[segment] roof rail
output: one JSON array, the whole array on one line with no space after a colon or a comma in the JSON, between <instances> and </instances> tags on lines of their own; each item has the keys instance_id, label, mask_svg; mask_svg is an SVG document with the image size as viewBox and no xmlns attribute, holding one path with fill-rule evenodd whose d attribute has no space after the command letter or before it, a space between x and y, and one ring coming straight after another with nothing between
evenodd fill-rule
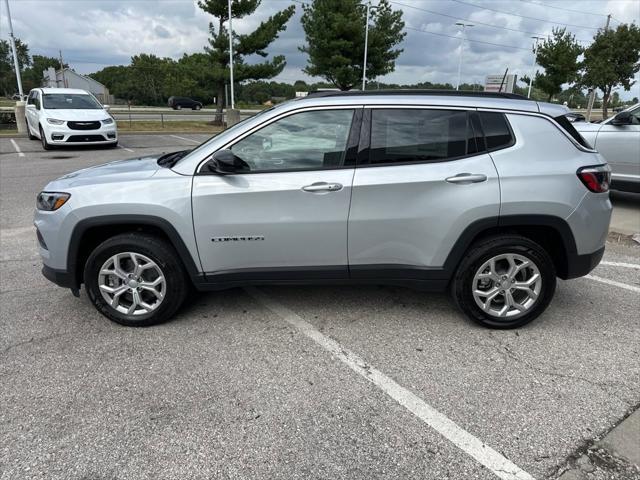
<instances>
[{"instance_id":1,"label":"roof rail","mask_svg":"<svg viewBox=\"0 0 640 480\"><path fill-rule=\"evenodd\" d=\"M389 89L385 90L374 90L362 91L358 90L348 91L312 91L306 96L316 98L320 97L349 96L364 96L397 95L434 96L449 96L472 97L497 98L521 100L528 100L523 95L511 93L461 91L436 89Z\"/></svg>"}]
</instances>

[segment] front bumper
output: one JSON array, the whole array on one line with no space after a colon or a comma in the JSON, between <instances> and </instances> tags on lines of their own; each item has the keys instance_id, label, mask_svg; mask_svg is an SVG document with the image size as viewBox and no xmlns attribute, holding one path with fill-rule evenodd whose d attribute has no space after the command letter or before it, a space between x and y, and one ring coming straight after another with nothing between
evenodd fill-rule
<instances>
[{"instance_id":1,"label":"front bumper","mask_svg":"<svg viewBox=\"0 0 640 480\"><path fill-rule=\"evenodd\" d=\"M42 269L42 273L45 278L61 287L68 288L75 290L79 289L79 285L77 284L76 280L72 274L64 270L57 270L50 267L45 264Z\"/></svg>"},{"instance_id":2,"label":"front bumper","mask_svg":"<svg viewBox=\"0 0 640 480\"><path fill-rule=\"evenodd\" d=\"M47 125L44 130L45 135L48 142L53 145L75 145L98 144L109 144L117 142L117 129L115 124L105 125L101 125L100 128L89 130L84 130L70 129L66 123L62 125Z\"/></svg>"}]
</instances>

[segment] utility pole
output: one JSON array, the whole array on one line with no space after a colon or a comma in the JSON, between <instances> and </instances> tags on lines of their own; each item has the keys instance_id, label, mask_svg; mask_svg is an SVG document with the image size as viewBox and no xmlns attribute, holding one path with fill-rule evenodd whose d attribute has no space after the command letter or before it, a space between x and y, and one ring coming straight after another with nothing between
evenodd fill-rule
<instances>
[{"instance_id":1,"label":"utility pole","mask_svg":"<svg viewBox=\"0 0 640 480\"><path fill-rule=\"evenodd\" d=\"M362 87L362 91L364 91L366 87L366 68L367 64L368 42L368 34L369 26L370 10L378 8L373 6L372 6L370 0L366 5L366 11L365 34L365 38L364 55L363 64Z\"/></svg>"},{"instance_id":2,"label":"utility pole","mask_svg":"<svg viewBox=\"0 0 640 480\"><path fill-rule=\"evenodd\" d=\"M591 115L594 102L595 98L595 88L593 88L590 93L587 106L587 113L586 118L587 122L590 122ZM612 15L608 13L606 23L604 30L608 31Z\"/></svg>"},{"instance_id":3,"label":"utility pole","mask_svg":"<svg viewBox=\"0 0 640 480\"><path fill-rule=\"evenodd\" d=\"M228 0L228 5L229 27L229 44L230 68L230 80L231 102L231 109L235 109L234 98L234 84L233 61L233 41L232 34L233 36L232 23L232 7L231 9L232 0Z\"/></svg>"},{"instance_id":4,"label":"utility pole","mask_svg":"<svg viewBox=\"0 0 640 480\"><path fill-rule=\"evenodd\" d=\"M12 49L14 64L15 71L18 88L21 102L24 97L21 78L20 69L14 35L12 25L10 10L8 0L5 0L5 3L7 14L9 30L10 42Z\"/></svg>"},{"instance_id":5,"label":"utility pole","mask_svg":"<svg viewBox=\"0 0 640 480\"><path fill-rule=\"evenodd\" d=\"M458 90L461 82L461 71L463 55L464 43L465 39L466 27L473 27L475 24L466 24L462 22L457 22L455 25L462 27L462 32L460 48L458 71L456 90Z\"/></svg>"},{"instance_id":6,"label":"utility pole","mask_svg":"<svg viewBox=\"0 0 640 480\"><path fill-rule=\"evenodd\" d=\"M63 86L64 88L68 88L66 77L64 69L64 64L61 50L59 50L59 54L60 66L61 71L63 80ZM56 87L57 85L57 78L56 80Z\"/></svg>"},{"instance_id":7,"label":"utility pole","mask_svg":"<svg viewBox=\"0 0 640 480\"><path fill-rule=\"evenodd\" d=\"M544 39L542 38L544 37L537 36L533 36L532 39L535 39L535 42L533 52L533 56L532 69L529 86L528 87L528 91L527 98L530 98L532 87L533 80L535 75L535 70L537 51L538 40Z\"/></svg>"}]
</instances>

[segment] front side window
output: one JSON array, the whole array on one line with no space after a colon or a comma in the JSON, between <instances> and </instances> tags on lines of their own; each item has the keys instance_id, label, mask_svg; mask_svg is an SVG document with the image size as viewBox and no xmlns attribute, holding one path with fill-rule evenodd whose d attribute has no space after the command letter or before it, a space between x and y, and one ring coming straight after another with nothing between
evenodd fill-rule
<instances>
[{"instance_id":1,"label":"front side window","mask_svg":"<svg viewBox=\"0 0 640 480\"><path fill-rule=\"evenodd\" d=\"M299 170L335 168L342 165L354 112L351 108L342 110L320 110L297 113L278 120L242 139L231 147L233 154L248 165L251 172L258 172L280 170Z\"/></svg>"},{"instance_id":2,"label":"front side window","mask_svg":"<svg viewBox=\"0 0 640 480\"><path fill-rule=\"evenodd\" d=\"M441 161L478 153L479 149L466 111L426 109L372 109L370 163L375 164Z\"/></svg>"},{"instance_id":3,"label":"front side window","mask_svg":"<svg viewBox=\"0 0 640 480\"><path fill-rule=\"evenodd\" d=\"M43 105L45 109L102 109L102 107L91 95L83 94L54 93L56 94L43 94Z\"/></svg>"}]
</instances>

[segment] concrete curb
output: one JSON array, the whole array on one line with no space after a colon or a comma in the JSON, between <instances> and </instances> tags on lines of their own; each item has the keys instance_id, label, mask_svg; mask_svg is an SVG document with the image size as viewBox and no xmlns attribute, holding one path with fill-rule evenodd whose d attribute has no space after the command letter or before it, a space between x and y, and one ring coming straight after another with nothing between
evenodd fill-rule
<instances>
[{"instance_id":1,"label":"concrete curb","mask_svg":"<svg viewBox=\"0 0 640 480\"><path fill-rule=\"evenodd\" d=\"M623 479L640 478L640 409L637 409L610 431L601 439L596 441L586 449L585 453L569 463L569 468L560 475L556 480L586 480L592 478Z\"/></svg>"}]
</instances>

